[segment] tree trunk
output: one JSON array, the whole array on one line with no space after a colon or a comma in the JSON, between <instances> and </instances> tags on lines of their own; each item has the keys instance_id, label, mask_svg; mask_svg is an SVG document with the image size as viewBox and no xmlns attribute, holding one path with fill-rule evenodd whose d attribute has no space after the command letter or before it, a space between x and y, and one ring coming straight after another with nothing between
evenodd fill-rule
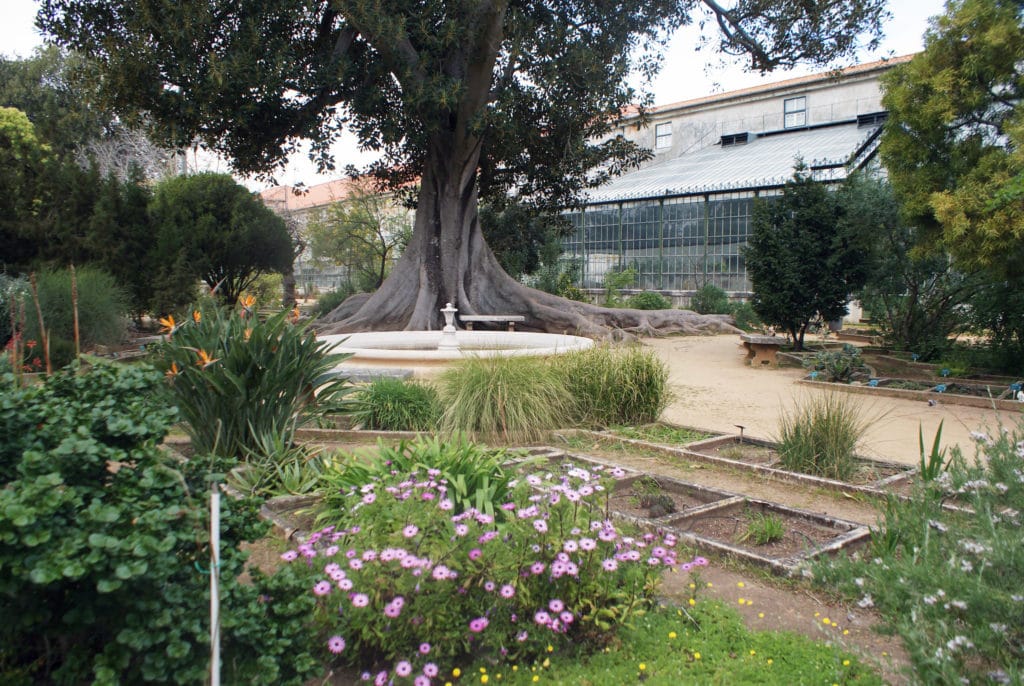
<instances>
[{"instance_id":1,"label":"tree trunk","mask_svg":"<svg viewBox=\"0 0 1024 686\"><path fill-rule=\"evenodd\" d=\"M569 300L527 287L506 275L484 239L478 219L476 174L480 144L454 145L436 141L430 149L420 191L412 240L388 278L373 295L354 296L317 322L318 331L329 334L379 330L438 330L444 325L440 310L450 301L462 315L508 314L525 316L522 330L574 334L596 338L617 337L624 333L644 335L663 333L718 333L739 332L725 315L702 315L686 310L638 310L605 308Z\"/></svg>"}]
</instances>

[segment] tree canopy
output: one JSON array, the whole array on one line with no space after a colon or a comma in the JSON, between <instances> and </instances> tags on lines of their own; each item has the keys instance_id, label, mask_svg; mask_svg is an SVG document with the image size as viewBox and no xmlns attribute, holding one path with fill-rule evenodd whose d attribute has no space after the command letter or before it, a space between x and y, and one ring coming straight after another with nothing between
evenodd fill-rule
<instances>
[{"instance_id":1,"label":"tree canopy","mask_svg":"<svg viewBox=\"0 0 1024 686\"><path fill-rule=\"evenodd\" d=\"M152 274L155 290L175 306L186 303L196 279L201 279L226 302L233 304L261 273L282 272L290 268L292 257L292 243L283 221L250 192L226 174L203 173L169 179L156 188L150 208L157 248L152 254ZM155 306L158 311L167 311L167 307L158 301Z\"/></svg>"},{"instance_id":2,"label":"tree canopy","mask_svg":"<svg viewBox=\"0 0 1024 686\"><path fill-rule=\"evenodd\" d=\"M966 268L984 268L1005 276L1024 277L1024 107L1024 26L1020 3L1013 0L949 0L946 13L934 19L925 37L925 50L884 77L884 104L890 112L881 147L882 158L910 223L921 228L923 241L934 248L947 249Z\"/></svg>"},{"instance_id":3,"label":"tree canopy","mask_svg":"<svg viewBox=\"0 0 1024 686\"><path fill-rule=\"evenodd\" d=\"M599 335L614 327L642 329L653 325L625 311L611 313L526 290L504 274L482 236L477 213L478 198L501 197L511 189L538 204L572 205L582 189L642 159L645 153L622 138L610 137L621 111L639 98L627 82L633 69L652 74L659 64L654 49L673 29L700 14L719 27L721 49L749 57L749 67L762 71L806 60L824 65L854 52L863 37L876 45L884 15L884 0L832 0L810 3L741 0L729 8L713 0L468 0L374 0L265 0L257 3L232 0L43 0L39 24L59 41L95 60L103 70L102 92L121 112L146 112L177 145L198 137L233 160L237 171L266 173L280 167L299 139L309 139L321 165L330 168L329 148L344 125L354 130L363 146L386 153L375 172L394 184L420 179L414 238L399 265L378 293L335 311L339 329L436 328L444 302L456 302L464 313L523 311L529 328L568 329ZM684 329L694 323L677 314L673 325Z\"/></svg>"},{"instance_id":4,"label":"tree canopy","mask_svg":"<svg viewBox=\"0 0 1024 686\"><path fill-rule=\"evenodd\" d=\"M835 192L813 178L811 171L800 161L790 181L786 183L781 197L757 200L753 217L753 232L744 251L748 273L754 293L751 301L755 311L765 322L779 326L793 337L795 350L802 350L804 336L811 321L819 317L826 322L839 319L847 313L846 304L851 294L864 285L869 269L871 231L867 230L872 219L851 211L856 205L858 188L849 184Z\"/></svg>"}]
</instances>

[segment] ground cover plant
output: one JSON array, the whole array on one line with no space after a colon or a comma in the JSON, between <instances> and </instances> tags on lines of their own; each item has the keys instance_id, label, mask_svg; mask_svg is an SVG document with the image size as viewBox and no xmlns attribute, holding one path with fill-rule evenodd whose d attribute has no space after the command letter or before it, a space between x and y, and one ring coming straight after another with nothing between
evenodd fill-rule
<instances>
[{"instance_id":1,"label":"ground cover plant","mask_svg":"<svg viewBox=\"0 0 1024 686\"><path fill-rule=\"evenodd\" d=\"M738 613L718 601L702 599L695 595L681 609L670 605L660 606L622 627L607 650L591 651L585 646L559 648L533 663L515 662L495 665L481 662L459 669L464 682L519 685L538 683L573 684L621 684L642 683L654 686L678 686L682 684L760 684L786 686L797 684L882 684L883 680L859 658L841 647L831 646L788 632L755 632L747 629Z\"/></svg>"},{"instance_id":2,"label":"ground cover plant","mask_svg":"<svg viewBox=\"0 0 1024 686\"><path fill-rule=\"evenodd\" d=\"M157 392L161 374L147 365L120 366L100 365L85 369L68 368L27 389L15 388L9 375L0 379L0 621L0 682L13 685L43 683L76 684L203 683L208 674L209 588L210 555L207 498L210 480L229 466L214 458L178 461L157 446L178 414ZM273 584L241 585L238 580L245 558L237 544L264 536L269 527L258 519L256 502L224 500L222 512L220 572L221 582L223 673L227 683L302 684L317 666L307 649L304 621L311 603L302 597L272 603Z\"/></svg>"},{"instance_id":3,"label":"ground cover plant","mask_svg":"<svg viewBox=\"0 0 1024 686\"><path fill-rule=\"evenodd\" d=\"M790 411L782 414L779 421L778 450L781 465L785 469L838 480L849 480L857 471L856 449L865 431L873 420L858 402L840 393L825 393L808 396Z\"/></svg>"},{"instance_id":4,"label":"ground cover plant","mask_svg":"<svg viewBox=\"0 0 1024 686\"><path fill-rule=\"evenodd\" d=\"M839 589L861 608L877 608L888 626L904 640L916 678L920 683L1020 683L1024 677L1024 594L1019 583L1024 573L1024 536L1020 514L1024 509L1024 425L1018 424L1014 430L1001 429L990 434L975 433L980 451L972 464L955 448L945 470L931 469L931 479L922 479L909 501L890 498L868 549L862 556L819 565L814 570L819 583ZM924 457L926 462L942 464L942 454ZM959 506L957 512L942 508L944 503Z\"/></svg>"},{"instance_id":5,"label":"ground cover plant","mask_svg":"<svg viewBox=\"0 0 1024 686\"><path fill-rule=\"evenodd\" d=\"M612 433L627 438L641 440L670 445L690 443L713 437L713 435L693 429L662 424L650 424L639 426L613 426L609 427Z\"/></svg>"},{"instance_id":6,"label":"ground cover plant","mask_svg":"<svg viewBox=\"0 0 1024 686\"><path fill-rule=\"evenodd\" d=\"M816 352L812 358L804 361L804 367L812 370L812 379L822 375L824 381L842 383L849 383L858 374L867 375L868 371L863 362L859 348L845 343L840 350L823 350Z\"/></svg>"},{"instance_id":7,"label":"ground cover plant","mask_svg":"<svg viewBox=\"0 0 1024 686\"><path fill-rule=\"evenodd\" d=\"M195 451L240 459L278 441L288 446L296 428L322 415L338 411L350 387L344 379L328 375L347 356L330 354L325 343L318 341L310 330L289 320L291 314L285 310L262 321L254 316L252 299L246 299L234 308L222 307L207 299L178 321L173 316L163 319L168 340L157 349L157 365L166 375L169 392L180 412Z\"/></svg>"},{"instance_id":8,"label":"ground cover plant","mask_svg":"<svg viewBox=\"0 0 1024 686\"><path fill-rule=\"evenodd\" d=\"M459 512L451 485L440 469L420 467L411 471L375 472L367 482L336 495L324 516L334 522L282 557L290 563L280 573L316 601L314 617L324 654L361 668L379 683L426 683L471 659L539 661L550 651L583 641L597 646L608 642L616 629L651 607L660 572L677 564L676 539L671 534L631 533L605 518L603 503L608 495L604 471L569 467L557 473L541 472L508 482L508 497L497 500L500 518L470 507Z\"/></svg>"}]
</instances>

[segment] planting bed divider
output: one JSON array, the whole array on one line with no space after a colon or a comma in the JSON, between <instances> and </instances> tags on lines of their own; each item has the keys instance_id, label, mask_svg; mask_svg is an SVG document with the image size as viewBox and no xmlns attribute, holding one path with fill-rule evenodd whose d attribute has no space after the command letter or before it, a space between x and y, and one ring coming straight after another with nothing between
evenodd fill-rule
<instances>
[{"instance_id":1,"label":"planting bed divider","mask_svg":"<svg viewBox=\"0 0 1024 686\"><path fill-rule=\"evenodd\" d=\"M732 556L766 568L777 574L792 575L809 559L863 544L870 536L870 529L860 524L745 496L661 476L654 477L661 490L682 506L679 511L654 517L637 515L634 506L620 507L631 495L636 482L648 476L632 470L622 470L627 473L617 479L609 500L610 514L645 528L656 528L673 531L684 541L702 552ZM737 540L736 532L750 512L770 515L782 520L786 533L783 541L762 546ZM592 470L595 466L611 467L604 462L587 456L569 453L553 448L538 448L532 455L546 458L547 465L535 465L541 469L555 470L576 466ZM617 501L617 493L626 497Z\"/></svg>"},{"instance_id":2,"label":"planting bed divider","mask_svg":"<svg viewBox=\"0 0 1024 686\"><path fill-rule=\"evenodd\" d=\"M819 381L804 378L797 380L798 384L807 385L850 393L899 398L924 402L931 400L950 405L966 406L1009 411L1024 411L1024 403L1015 400L956 394L947 392L940 393L930 390L912 390L887 387L884 382L891 382L895 379L880 379L878 386L860 385ZM932 388L942 383L968 385L958 380L940 380L933 383Z\"/></svg>"},{"instance_id":3,"label":"planting bed divider","mask_svg":"<svg viewBox=\"0 0 1024 686\"><path fill-rule=\"evenodd\" d=\"M831 554L866 543L870 536L870 529L860 524L784 506L779 504L737 496L695 512L685 513L666 522L665 527L678 531L681 539L699 548L738 558L768 568L775 574L792 575L806 562L822 555ZM781 540L759 546L751 540L741 540L749 518L753 513L773 517L783 522L785 533Z\"/></svg>"},{"instance_id":4,"label":"planting bed divider","mask_svg":"<svg viewBox=\"0 0 1024 686\"><path fill-rule=\"evenodd\" d=\"M824 489L853 494L876 496L887 495L887 490L898 486L903 482L909 481L917 472L917 468L904 464L864 459L864 463L872 467L889 471L889 475L865 485L851 483L790 471L770 466L746 462L717 455L708 450L708 446L731 442L738 443L740 435L723 435L680 446L667 446L642 440L623 438L610 433L577 429L557 433L566 436L582 436L598 441L617 442L621 444L658 452L689 462L704 462L749 472L780 481L799 483ZM770 442L744 435L743 444L771 446Z\"/></svg>"}]
</instances>

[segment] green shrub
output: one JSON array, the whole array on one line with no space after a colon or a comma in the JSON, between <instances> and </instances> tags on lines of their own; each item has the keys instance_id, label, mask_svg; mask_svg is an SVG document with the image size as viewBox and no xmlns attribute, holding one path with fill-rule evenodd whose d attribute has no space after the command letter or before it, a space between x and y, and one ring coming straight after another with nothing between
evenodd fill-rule
<instances>
[{"instance_id":1,"label":"green shrub","mask_svg":"<svg viewBox=\"0 0 1024 686\"><path fill-rule=\"evenodd\" d=\"M702 314L729 314L731 310L730 302L727 293L721 288L710 283L707 283L695 292L690 304L691 309Z\"/></svg>"},{"instance_id":2,"label":"green shrub","mask_svg":"<svg viewBox=\"0 0 1024 686\"><path fill-rule=\"evenodd\" d=\"M762 321L755 311L750 303L745 301L733 304L731 312L734 319L735 326L746 331L755 331L761 329L763 325Z\"/></svg>"},{"instance_id":3,"label":"green shrub","mask_svg":"<svg viewBox=\"0 0 1024 686\"><path fill-rule=\"evenodd\" d=\"M115 345L123 341L127 332L129 305L129 298L109 274L92 267L76 268L80 341L83 351L97 345ZM41 272L37 274L37 287L44 323L50 337L50 356L54 367L64 366L74 359L74 333L71 276L68 270ZM26 338L42 341L34 304L30 296L26 303Z\"/></svg>"},{"instance_id":4,"label":"green shrub","mask_svg":"<svg viewBox=\"0 0 1024 686\"><path fill-rule=\"evenodd\" d=\"M969 463L956 446L945 469L932 480L919 481L909 499L889 498L878 526L872 532L871 547L861 556L815 565L814 576L831 590L839 589L851 602L880 613L888 629L898 634L909 655L916 684L1020 683L1024 672L1024 625L1020 621L1024 598L1020 581L1024 574L1024 531L1020 515L1024 510L1024 480L1020 466L1024 457L1024 424L1019 422L1014 429L971 433L979 445L975 461ZM958 512L947 509L950 504L960 508Z\"/></svg>"},{"instance_id":5,"label":"green shrub","mask_svg":"<svg viewBox=\"0 0 1024 686\"><path fill-rule=\"evenodd\" d=\"M651 291L644 291L628 298L625 305L629 308L644 310L653 310L672 309L672 304L670 300L659 293Z\"/></svg>"},{"instance_id":6,"label":"green shrub","mask_svg":"<svg viewBox=\"0 0 1024 686\"><path fill-rule=\"evenodd\" d=\"M18 323L19 315L19 303L28 303L29 288L27 280L10 276L0 272L0 347L5 346L15 332L12 326L12 314L16 325L20 327ZM14 312L10 311L13 304Z\"/></svg>"},{"instance_id":7,"label":"green shrub","mask_svg":"<svg viewBox=\"0 0 1024 686\"><path fill-rule=\"evenodd\" d=\"M622 290L630 288L635 285L637 276L637 271L632 267L624 269L615 269L607 271L604 278L604 285L605 291L603 303L605 307L620 307L623 305Z\"/></svg>"},{"instance_id":8,"label":"green shrub","mask_svg":"<svg viewBox=\"0 0 1024 686\"><path fill-rule=\"evenodd\" d=\"M844 344L841 350L822 350L817 352L813 358L804 361L804 367L821 373L827 382L849 383L857 373L864 374L869 373L862 359L860 349L849 344Z\"/></svg>"},{"instance_id":9,"label":"green shrub","mask_svg":"<svg viewBox=\"0 0 1024 686\"><path fill-rule=\"evenodd\" d=\"M319 296L313 309L312 316L314 320L328 314L339 305L352 295L356 293L355 289L348 284L332 291L330 291Z\"/></svg>"},{"instance_id":10,"label":"green shrub","mask_svg":"<svg viewBox=\"0 0 1024 686\"><path fill-rule=\"evenodd\" d=\"M857 469L856 449L864 433L874 419L867 416L861 405L841 392L811 395L791 411L783 414L779 422L779 445L780 462L785 469L837 480L849 480Z\"/></svg>"},{"instance_id":11,"label":"green shrub","mask_svg":"<svg viewBox=\"0 0 1024 686\"><path fill-rule=\"evenodd\" d=\"M574 399L576 421L586 425L639 425L655 422L672 398L667 384L668 370L652 351L639 346L620 347L596 346L589 349L559 356L553 361L562 374L562 382Z\"/></svg>"},{"instance_id":12,"label":"green shrub","mask_svg":"<svg viewBox=\"0 0 1024 686\"><path fill-rule=\"evenodd\" d=\"M497 508L508 500L514 475L502 466L510 457L504 449L489 449L459 436L454 439L442 441L437 438L420 437L413 441L401 441L396 447L388 446L379 440L377 456L369 462L352 456L324 474L324 494L322 510L326 518L336 522L345 516L344 504L348 502L348 493L352 488L360 489L393 473L409 473L419 470L426 470L445 479L448 485L447 493L454 505L453 515L473 508L499 520L504 519L504 512Z\"/></svg>"},{"instance_id":13,"label":"green shrub","mask_svg":"<svg viewBox=\"0 0 1024 686\"><path fill-rule=\"evenodd\" d=\"M739 542L749 541L755 545L766 545L784 538L786 532L785 525L781 519L773 514L753 513L748 516L746 529L739 538Z\"/></svg>"},{"instance_id":14,"label":"green shrub","mask_svg":"<svg viewBox=\"0 0 1024 686\"><path fill-rule=\"evenodd\" d=\"M4 620L0 625L0 682L82 684L203 683L209 674L209 477L226 466L215 460L176 461L158 446L176 414L157 394L161 375L148 366L97 365L79 373L71 367L26 390L0 389L0 536L0 602ZM317 665L308 652L306 617L313 603L305 597L283 599L258 576L255 585L239 583L246 555L238 547L241 542L254 540L267 531L253 502L224 499L221 512L220 583L223 672L226 683L301 684L312 675Z\"/></svg>"},{"instance_id":15,"label":"green shrub","mask_svg":"<svg viewBox=\"0 0 1024 686\"><path fill-rule=\"evenodd\" d=\"M424 384L386 377L382 377L356 392L351 405L352 419L366 429L397 431L427 431L436 427L441 415L441 407L436 389Z\"/></svg>"},{"instance_id":16,"label":"green shrub","mask_svg":"<svg viewBox=\"0 0 1024 686\"><path fill-rule=\"evenodd\" d=\"M545 431L565 425L572 415L573 397L566 388L561 375L546 360L527 357L495 356L491 357L474 357L460 361L441 375L439 390L443 410L441 425L443 431L450 434L465 433L472 436L498 438L507 444L533 441L541 437Z\"/></svg>"},{"instance_id":17,"label":"green shrub","mask_svg":"<svg viewBox=\"0 0 1024 686\"><path fill-rule=\"evenodd\" d=\"M248 291L256 300L255 307L259 309L278 309L282 306L283 292L283 276L279 273L267 273L261 275L249 286Z\"/></svg>"},{"instance_id":18,"label":"green shrub","mask_svg":"<svg viewBox=\"0 0 1024 686\"><path fill-rule=\"evenodd\" d=\"M609 641L609 634L651 608L661 572L677 564L674 535L633 536L605 517L605 502L610 484L603 469L570 468L555 474L550 469L518 479L505 497L494 501L497 509L508 514L503 522L473 508L457 513L451 484L440 469L419 468L409 472L396 468L380 472L371 482L341 492L324 515L333 526L313 534L308 542L281 556L289 563L278 574L316 601L315 620L319 625L324 654L333 649L337 659L360 668L375 667L381 682L407 683L415 676L435 677L480 656L527 664L570 646Z\"/></svg>"},{"instance_id":19,"label":"green shrub","mask_svg":"<svg viewBox=\"0 0 1024 686\"><path fill-rule=\"evenodd\" d=\"M259 449L256 436L279 434L288 445L296 428L320 416L340 409L340 401L350 388L344 379L328 375L346 356L328 354L326 342L317 341L311 330L289 323L289 312L281 312L263 321L256 320L245 308L237 311L206 302L183 323L166 320L173 330L168 341L157 348L158 366L167 374L169 391L179 409L196 452L239 458Z\"/></svg>"}]
</instances>

